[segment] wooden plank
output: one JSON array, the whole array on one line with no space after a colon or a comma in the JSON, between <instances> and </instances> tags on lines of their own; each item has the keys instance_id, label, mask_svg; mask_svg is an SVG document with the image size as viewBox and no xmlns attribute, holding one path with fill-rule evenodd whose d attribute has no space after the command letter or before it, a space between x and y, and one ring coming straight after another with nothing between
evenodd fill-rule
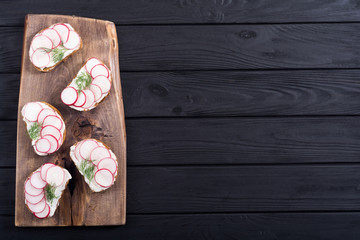
<instances>
[{"instance_id":1,"label":"wooden plank","mask_svg":"<svg viewBox=\"0 0 360 240\"><path fill-rule=\"evenodd\" d=\"M260 25L192 26L121 26L117 28L119 33L120 61L123 71L134 71L189 70L240 69L302 69L307 68L311 69L326 68L360 68L360 44L358 40L360 36L360 24L282 24L280 25ZM0 36L3 40L3 46L0 50L0 72L20 72L19 64L21 55L20 47L22 39L20 33L21 28L2 28ZM14 50L9 52L9 48Z\"/></svg>"},{"instance_id":2,"label":"wooden plank","mask_svg":"<svg viewBox=\"0 0 360 240\"><path fill-rule=\"evenodd\" d=\"M123 239L147 239L151 240L168 239L180 240L187 239L238 239L247 240L280 239L297 240L320 239L336 240L341 239L357 239L360 233L359 225L360 219L360 213L299 213L285 214L269 213L267 214L210 214L202 215L195 214L173 215L144 215L128 216L127 225L115 228L77 228L75 233L73 228L63 228L54 235L54 229L50 228L40 228L35 231L30 228L15 228L13 225L13 216L0 216L0 232L2 232L2 239L38 239L42 236L47 236L51 235L53 240L73 239L75 234L78 238L86 239L91 235L92 238Z\"/></svg>"},{"instance_id":3,"label":"wooden plank","mask_svg":"<svg viewBox=\"0 0 360 240\"><path fill-rule=\"evenodd\" d=\"M119 68L117 38L115 26L112 22L99 20L57 15L28 15L26 19L19 101L17 136L16 206L15 222L16 226L56 226L79 225L120 225L125 223L126 171L126 145L124 116ZM34 217L26 208L24 203L23 186L26 177L45 162L56 162L67 167L73 176L75 189L72 195L67 191L60 201L60 208L53 217L41 220ZM71 109L62 103L60 99L60 93L77 73L86 59L93 56L101 59L113 72L112 92L109 96L100 106L89 112L78 112ZM69 147L79 140L92 137L101 140L107 144L117 156L119 169L116 183L107 191L92 194L70 159L69 154ZM83 41L83 48L73 56L50 72L42 73L36 70L29 61L28 50L33 36L40 30L57 22L64 22L69 23L78 31ZM67 126L66 139L61 149L51 156L39 157L34 151L27 133L26 128L21 116L21 109L28 101L46 101L55 106L61 112Z\"/></svg>"},{"instance_id":4,"label":"wooden plank","mask_svg":"<svg viewBox=\"0 0 360 240\"><path fill-rule=\"evenodd\" d=\"M18 102L18 98L20 82L20 75L18 74L0 74L0 119L3 120L16 120L17 118Z\"/></svg>"},{"instance_id":5,"label":"wooden plank","mask_svg":"<svg viewBox=\"0 0 360 240\"><path fill-rule=\"evenodd\" d=\"M326 22L359 21L360 13L360 6L353 1L332 0L334 1L320 0L316 1L298 0L283 1L279 0L243 1L219 0L215 1L203 0L192 1L188 0L180 0L144 1L140 0L126 1L119 1L113 0L104 2L99 0L91 1L80 1L74 2L69 0L55 1L56 8L49 8L48 2L43 0L30 2L25 0L17 1L2 1L0 5L2 12L0 19L0 25L22 25L24 16L28 13L48 13L76 15L110 20L118 24L167 24L198 23L252 23L275 22Z\"/></svg>"}]
</instances>

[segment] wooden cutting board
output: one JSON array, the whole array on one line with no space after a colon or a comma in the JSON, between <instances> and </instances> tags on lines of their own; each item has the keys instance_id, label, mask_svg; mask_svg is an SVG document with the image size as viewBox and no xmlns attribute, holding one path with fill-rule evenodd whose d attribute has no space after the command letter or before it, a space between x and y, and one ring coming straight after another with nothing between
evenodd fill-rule
<instances>
[{"instance_id":1,"label":"wooden cutting board","mask_svg":"<svg viewBox=\"0 0 360 240\"><path fill-rule=\"evenodd\" d=\"M18 111L16 168L16 187L15 226L69 226L120 225L125 224L126 208L126 140L125 125L118 55L118 43L116 29L114 23L107 21L72 16L50 15L27 15L25 21L21 78ZM24 203L24 182L30 173L46 162L53 162L68 169L73 178L70 182L61 199L60 204L53 217L45 219L37 219L26 207ZM99 193L92 193L72 162L69 155L69 149L75 142L86 138L96 138L108 145L117 156L119 168L117 180L113 186L107 190ZM94 109L88 112L79 112L66 106L61 102L60 93L75 76L86 60L91 57L96 57L102 60L112 71L113 83L110 95ZM83 42L83 47L77 52L50 72L44 73L37 71L30 62L28 52L30 43L34 35L39 31L57 22L63 22L71 24L81 37ZM22 120L21 109L29 101L45 101L56 107L61 113L64 118L67 132L65 142L57 152L48 156L42 157L35 154L26 130L25 124Z\"/></svg>"}]
</instances>

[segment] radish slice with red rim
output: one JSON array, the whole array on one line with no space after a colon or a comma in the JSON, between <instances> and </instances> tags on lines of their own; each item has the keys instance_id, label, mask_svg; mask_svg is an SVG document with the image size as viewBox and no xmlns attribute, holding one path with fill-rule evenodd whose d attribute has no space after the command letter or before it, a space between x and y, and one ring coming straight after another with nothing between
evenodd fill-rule
<instances>
[{"instance_id":1,"label":"radish slice with red rim","mask_svg":"<svg viewBox=\"0 0 360 240\"><path fill-rule=\"evenodd\" d=\"M77 101L78 97L78 91L73 87L67 87L62 91L61 95L61 99L64 104L68 105L72 105Z\"/></svg>"},{"instance_id":2,"label":"radish slice with red rim","mask_svg":"<svg viewBox=\"0 0 360 240\"><path fill-rule=\"evenodd\" d=\"M49 151L51 147L51 142L50 144L49 140L42 138L38 139L35 143L35 147L38 152L43 153L48 153L48 151Z\"/></svg>"},{"instance_id":3,"label":"radish slice with red rim","mask_svg":"<svg viewBox=\"0 0 360 240\"><path fill-rule=\"evenodd\" d=\"M39 113L39 114L37 118L37 122L40 124L42 124L44 119L46 119L44 118L50 115L56 116L56 112L54 110L47 108L43 108Z\"/></svg>"},{"instance_id":4,"label":"radish slice with red rim","mask_svg":"<svg viewBox=\"0 0 360 240\"><path fill-rule=\"evenodd\" d=\"M104 158L99 161L97 165L97 168L100 169L108 169L114 176L117 171L118 165L117 166L117 161L112 158L108 157L110 158Z\"/></svg>"},{"instance_id":5,"label":"radish slice with red rim","mask_svg":"<svg viewBox=\"0 0 360 240\"><path fill-rule=\"evenodd\" d=\"M99 59L92 57L94 58L91 58L86 62L85 69L89 74L91 70L95 65L101 64L100 60L97 60Z\"/></svg>"},{"instance_id":6,"label":"radish slice with red rim","mask_svg":"<svg viewBox=\"0 0 360 240\"><path fill-rule=\"evenodd\" d=\"M45 195L43 191L41 194L40 194L36 196L33 196L25 192L25 200L30 203L32 204L36 204L38 203L45 198Z\"/></svg>"},{"instance_id":7,"label":"radish slice with red rim","mask_svg":"<svg viewBox=\"0 0 360 240\"><path fill-rule=\"evenodd\" d=\"M95 98L95 102L97 102L101 99L102 95L103 94L101 89L98 85L94 84L91 84L90 88L89 88L94 94Z\"/></svg>"},{"instance_id":8,"label":"radish slice with red rim","mask_svg":"<svg viewBox=\"0 0 360 240\"><path fill-rule=\"evenodd\" d=\"M80 43L81 42L80 37L75 31L71 30L69 32L68 40L62 45L66 48L70 50L71 50L75 49L79 47Z\"/></svg>"},{"instance_id":9,"label":"radish slice with red rim","mask_svg":"<svg viewBox=\"0 0 360 240\"><path fill-rule=\"evenodd\" d=\"M50 62L51 58L49 53L42 49L36 49L33 53L31 57L31 61L36 67L41 68L46 67Z\"/></svg>"},{"instance_id":10,"label":"radish slice with red rim","mask_svg":"<svg viewBox=\"0 0 360 240\"><path fill-rule=\"evenodd\" d=\"M83 92L82 90L78 95L78 99L77 100L73 105L76 107L81 107L85 104L86 100L86 96Z\"/></svg>"},{"instance_id":11,"label":"radish slice with red rim","mask_svg":"<svg viewBox=\"0 0 360 240\"><path fill-rule=\"evenodd\" d=\"M40 34L34 37L31 43L31 47L35 52L38 49L52 49L53 47L54 46L52 41L48 36Z\"/></svg>"},{"instance_id":12,"label":"radish slice with red rim","mask_svg":"<svg viewBox=\"0 0 360 240\"><path fill-rule=\"evenodd\" d=\"M97 76L92 82L92 84L96 85L100 87L103 94L105 94L109 92L111 88L111 83L109 79L107 77L103 76Z\"/></svg>"},{"instance_id":13,"label":"radish slice with red rim","mask_svg":"<svg viewBox=\"0 0 360 240\"><path fill-rule=\"evenodd\" d=\"M59 142L62 138L62 135L60 131L60 130L53 126L48 125L48 126L43 127L40 132L40 136L42 137L46 135L50 135L54 136Z\"/></svg>"},{"instance_id":14,"label":"radish slice with red rim","mask_svg":"<svg viewBox=\"0 0 360 240\"><path fill-rule=\"evenodd\" d=\"M34 216L40 219L43 219L48 217L50 213L50 207L47 203L45 207L45 208L42 212L36 213L34 213Z\"/></svg>"},{"instance_id":15,"label":"radish slice with red rim","mask_svg":"<svg viewBox=\"0 0 360 240\"><path fill-rule=\"evenodd\" d=\"M60 37L63 44L68 41L69 37L70 30L65 24L59 23L60 24L55 24L52 28L57 31Z\"/></svg>"},{"instance_id":16,"label":"radish slice with red rim","mask_svg":"<svg viewBox=\"0 0 360 240\"><path fill-rule=\"evenodd\" d=\"M96 65L91 69L90 73L92 77L92 78L96 78L98 76L105 76L107 79L109 76L109 71L107 67L102 64L98 64Z\"/></svg>"},{"instance_id":17,"label":"radish slice with red rim","mask_svg":"<svg viewBox=\"0 0 360 240\"><path fill-rule=\"evenodd\" d=\"M44 199L39 202L35 204L32 204L28 202L27 203L28 208L34 213L39 213L43 211L44 210L46 206L46 202L45 198L42 198Z\"/></svg>"},{"instance_id":18,"label":"radish slice with red rim","mask_svg":"<svg viewBox=\"0 0 360 240\"><path fill-rule=\"evenodd\" d=\"M33 196L38 196L38 195L43 193L43 189L39 189L35 188L31 185L29 178L28 181L27 179L24 185L24 191L30 195Z\"/></svg>"},{"instance_id":19,"label":"radish slice with red rim","mask_svg":"<svg viewBox=\"0 0 360 240\"><path fill-rule=\"evenodd\" d=\"M51 167L56 166L55 164L51 163L47 163L43 165L42 166L40 169L40 176L44 182L45 180L46 182L46 171Z\"/></svg>"},{"instance_id":20,"label":"radish slice with red rim","mask_svg":"<svg viewBox=\"0 0 360 240\"><path fill-rule=\"evenodd\" d=\"M61 42L61 38L58 32L55 30L51 28L48 28L44 30L41 34L42 36L46 36L52 41L53 45L52 49L57 48L60 44Z\"/></svg>"},{"instance_id":21,"label":"radish slice with red rim","mask_svg":"<svg viewBox=\"0 0 360 240\"><path fill-rule=\"evenodd\" d=\"M61 167L57 166L55 166L48 168L48 170L46 172L46 182L51 185L58 187L63 184L65 177L65 172Z\"/></svg>"},{"instance_id":22,"label":"radish slice with red rim","mask_svg":"<svg viewBox=\"0 0 360 240\"><path fill-rule=\"evenodd\" d=\"M47 184L41 177L40 171L37 171L33 173L30 178L30 184L35 188L39 189L43 189Z\"/></svg>"},{"instance_id":23,"label":"radish slice with red rim","mask_svg":"<svg viewBox=\"0 0 360 240\"><path fill-rule=\"evenodd\" d=\"M114 177L112 173L107 169L99 169L96 173L95 171L94 178L95 182L102 187L106 188L111 186L114 182Z\"/></svg>"},{"instance_id":24,"label":"radish slice with red rim","mask_svg":"<svg viewBox=\"0 0 360 240\"><path fill-rule=\"evenodd\" d=\"M48 154L54 153L57 149L58 151L59 145L59 143L57 139L52 135L45 135L41 137L44 138L48 140L49 140L49 141L51 145L51 147L49 151L48 150Z\"/></svg>"},{"instance_id":25,"label":"radish slice with red rim","mask_svg":"<svg viewBox=\"0 0 360 240\"><path fill-rule=\"evenodd\" d=\"M84 140L81 145L79 149L80 156L85 160L89 160L90 156L92 150L99 146L97 142L93 140L89 139L90 140Z\"/></svg>"},{"instance_id":26,"label":"radish slice with red rim","mask_svg":"<svg viewBox=\"0 0 360 240\"><path fill-rule=\"evenodd\" d=\"M94 93L90 90L86 89L87 90L83 90L83 94L84 93L86 97L86 101L84 105L82 107L85 109L87 109L91 107L95 102L95 97Z\"/></svg>"},{"instance_id":27,"label":"radish slice with red rim","mask_svg":"<svg viewBox=\"0 0 360 240\"><path fill-rule=\"evenodd\" d=\"M77 143L77 144L74 151L75 157L77 159L73 159L73 160L77 160L79 162L83 160L85 160L81 157L80 153L80 149L82 142L81 142Z\"/></svg>"},{"instance_id":28,"label":"radish slice with red rim","mask_svg":"<svg viewBox=\"0 0 360 240\"><path fill-rule=\"evenodd\" d=\"M53 126L58 129L61 130L63 126L63 120L59 118L61 117L50 115L46 117L45 118L42 125L43 127L48 126Z\"/></svg>"},{"instance_id":29,"label":"radish slice with red rim","mask_svg":"<svg viewBox=\"0 0 360 240\"><path fill-rule=\"evenodd\" d=\"M96 160L98 161L104 158L112 157L111 156L110 152L106 147L100 146L98 147L93 149L90 155L90 160L92 161L96 161ZM96 162L95 164L97 164Z\"/></svg>"},{"instance_id":30,"label":"radish slice with red rim","mask_svg":"<svg viewBox=\"0 0 360 240\"><path fill-rule=\"evenodd\" d=\"M43 108L39 103L35 102L31 102L29 103L28 103L23 107L22 114L26 120L30 122L34 122L37 121L38 116L40 112Z\"/></svg>"}]
</instances>

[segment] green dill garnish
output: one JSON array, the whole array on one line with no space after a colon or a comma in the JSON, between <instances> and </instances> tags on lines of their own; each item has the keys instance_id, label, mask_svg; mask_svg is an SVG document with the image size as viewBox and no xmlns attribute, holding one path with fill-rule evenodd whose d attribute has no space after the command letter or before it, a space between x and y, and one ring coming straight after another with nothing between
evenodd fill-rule
<instances>
[{"instance_id":1,"label":"green dill garnish","mask_svg":"<svg viewBox=\"0 0 360 240\"><path fill-rule=\"evenodd\" d=\"M75 82L77 86L79 92L85 89L90 86L92 79L90 74L85 72L83 72L79 74L75 80Z\"/></svg>"},{"instance_id":2,"label":"green dill garnish","mask_svg":"<svg viewBox=\"0 0 360 240\"><path fill-rule=\"evenodd\" d=\"M95 166L91 162L87 160L83 160L80 164L80 169L79 169L89 181L93 181L92 180L94 176L94 172Z\"/></svg>"},{"instance_id":3,"label":"green dill garnish","mask_svg":"<svg viewBox=\"0 0 360 240\"><path fill-rule=\"evenodd\" d=\"M45 194L46 200L52 204L53 200L58 197L55 194L55 190L56 190L55 186L48 184L45 188Z\"/></svg>"},{"instance_id":4,"label":"green dill garnish","mask_svg":"<svg viewBox=\"0 0 360 240\"><path fill-rule=\"evenodd\" d=\"M36 121L35 123L33 123L28 131L28 133L30 137L32 140L36 140L38 137L39 139L41 127L40 126Z\"/></svg>"},{"instance_id":5,"label":"green dill garnish","mask_svg":"<svg viewBox=\"0 0 360 240\"><path fill-rule=\"evenodd\" d=\"M56 48L51 51L51 52L54 63L56 63L62 60L63 60L65 52L68 50L64 48Z\"/></svg>"}]
</instances>

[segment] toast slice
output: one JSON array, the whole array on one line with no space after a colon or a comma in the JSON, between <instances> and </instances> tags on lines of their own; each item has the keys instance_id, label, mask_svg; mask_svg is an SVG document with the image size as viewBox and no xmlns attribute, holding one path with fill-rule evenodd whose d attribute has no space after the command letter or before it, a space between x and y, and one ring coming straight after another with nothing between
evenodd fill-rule
<instances>
[{"instance_id":1,"label":"toast slice","mask_svg":"<svg viewBox=\"0 0 360 240\"><path fill-rule=\"evenodd\" d=\"M72 178L69 172L65 169L52 163L46 163L36 170L30 174L30 175L25 181L24 185L24 189L25 203L28 209L33 213L35 217L42 219L53 216L56 210L63 192L67 185L70 179Z\"/></svg>"},{"instance_id":2,"label":"toast slice","mask_svg":"<svg viewBox=\"0 0 360 240\"><path fill-rule=\"evenodd\" d=\"M82 47L82 42L81 38L77 32L73 28L70 24L66 23L56 23L47 28L43 29L36 34L33 38L29 50L29 54L30 60L35 68L39 71L43 72L47 72L55 68L59 64L64 61L77 51Z\"/></svg>"},{"instance_id":3,"label":"toast slice","mask_svg":"<svg viewBox=\"0 0 360 240\"><path fill-rule=\"evenodd\" d=\"M66 129L64 120L60 113L56 108L49 104L45 102L29 102L23 106L21 113L22 113L23 119L26 124L27 131L31 139L34 150L38 155L43 156L54 153L60 148L64 141L66 136Z\"/></svg>"},{"instance_id":4,"label":"toast slice","mask_svg":"<svg viewBox=\"0 0 360 240\"><path fill-rule=\"evenodd\" d=\"M94 108L108 96L111 90L112 82L111 72L107 66L100 60L94 57L89 58L81 68L75 77L62 92L61 97L63 103L76 110L81 111L88 111Z\"/></svg>"},{"instance_id":5,"label":"toast slice","mask_svg":"<svg viewBox=\"0 0 360 240\"><path fill-rule=\"evenodd\" d=\"M115 183L118 171L118 164L117 159L114 153L102 142L98 140L94 139L86 139L81 141L74 144L70 149L70 156L80 173L80 174L84 176L85 181L93 192L99 192L107 189Z\"/></svg>"}]
</instances>

